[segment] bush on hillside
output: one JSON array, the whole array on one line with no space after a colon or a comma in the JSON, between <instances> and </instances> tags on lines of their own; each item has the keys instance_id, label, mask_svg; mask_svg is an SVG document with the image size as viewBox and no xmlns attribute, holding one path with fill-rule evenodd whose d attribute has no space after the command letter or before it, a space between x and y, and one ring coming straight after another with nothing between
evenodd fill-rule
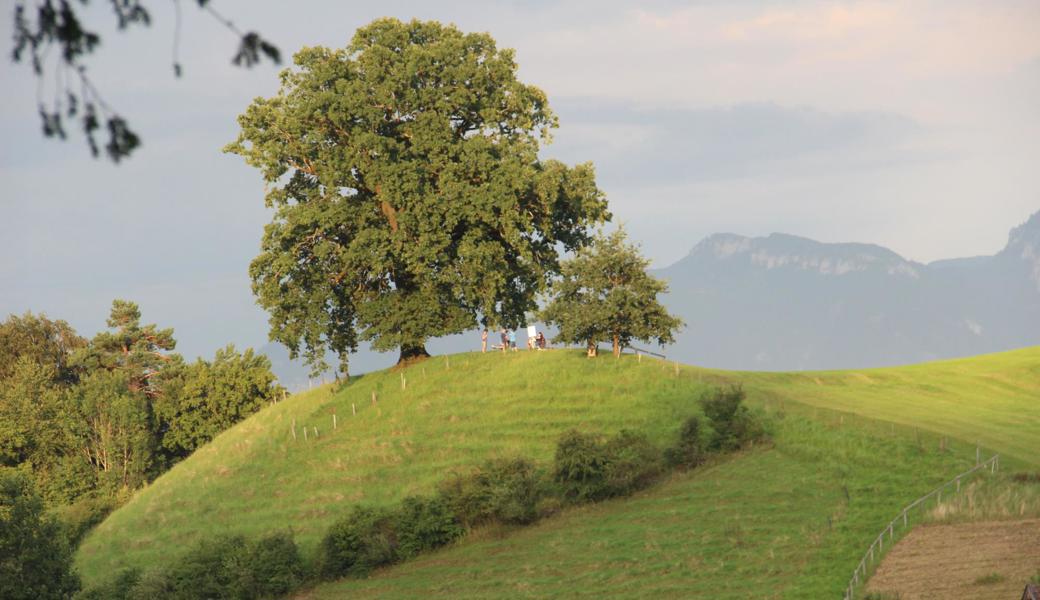
<instances>
[{"instance_id":1,"label":"bush on hillside","mask_svg":"<svg viewBox=\"0 0 1040 600\"><path fill-rule=\"evenodd\" d=\"M537 520L539 502L544 494L544 486L541 474L531 461L521 458L491 460L471 473L454 475L443 482L440 487L440 496L463 525L467 527L494 522L505 524L527 524Z\"/></svg>"},{"instance_id":2,"label":"bush on hillside","mask_svg":"<svg viewBox=\"0 0 1040 600\"><path fill-rule=\"evenodd\" d=\"M173 600L194 600L200 598L223 598L233 586L239 575L236 570L242 563L242 556L246 551L246 542L244 537L227 535L201 540L184 555L172 563L165 573L170 592L167 597Z\"/></svg>"},{"instance_id":3,"label":"bush on hillside","mask_svg":"<svg viewBox=\"0 0 1040 600\"><path fill-rule=\"evenodd\" d=\"M402 558L408 558L433 549L447 545L463 535L465 530L443 497L407 497L396 512L399 551Z\"/></svg>"},{"instance_id":4,"label":"bush on hillside","mask_svg":"<svg viewBox=\"0 0 1040 600\"><path fill-rule=\"evenodd\" d=\"M660 475L663 467L662 454L643 435L623 430L610 440L605 440L602 436L570 430L559 439L554 459L553 479L560 488L564 499L574 503L589 502L629 494L648 485Z\"/></svg>"},{"instance_id":5,"label":"bush on hillside","mask_svg":"<svg viewBox=\"0 0 1040 600\"><path fill-rule=\"evenodd\" d=\"M345 576L364 576L373 569L396 562L400 559L398 537L396 529L395 516L392 511L356 506L349 515L333 524L322 540L319 549L319 572L324 579L332 579Z\"/></svg>"},{"instance_id":6,"label":"bush on hillside","mask_svg":"<svg viewBox=\"0 0 1040 600\"><path fill-rule=\"evenodd\" d=\"M606 473L606 484L608 493L611 497L628 495L647 487L660 477L664 469L664 462L662 452L650 442L644 434L621 429L614 437L607 441L605 448L609 460Z\"/></svg>"},{"instance_id":7,"label":"bush on hillside","mask_svg":"<svg viewBox=\"0 0 1040 600\"><path fill-rule=\"evenodd\" d=\"M748 409L743 403L747 396L741 386L735 385L728 388L716 388L703 394L700 399L701 406L713 430L707 449L714 451L729 452L742 448L749 443L766 439L767 435L762 420Z\"/></svg>"},{"instance_id":8,"label":"bush on hillside","mask_svg":"<svg viewBox=\"0 0 1040 600\"><path fill-rule=\"evenodd\" d=\"M243 599L272 598L283 597L297 587L304 580L304 566L291 532L275 532L246 545L243 551L234 555L228 565L232 576L228 597Z\"/></svg>"},{"instance_id":9,"label":"bush on hillside","mask_svg":"<svg viewBox=\"0 0 1040 600\"><path fill-rule=\"evenodd\" d=\"M116 508L122 503L122 499L116 496L95 492L84 495L70 505L61 508L58 516L71 546L76 547L83 538L91 529L102 521Z\"/></svg>"},{"instance_id":10,"label":"bush on hillside","mask_svg":"<svg viewBox=\"0 0 1040 600\"><path fill-rule=\"evenodd\" d=\"M706 437L704 429L701 425L701 418L695 415L688 418L681 425L676 443L665 450L665 458L668 464L674 468L691 469L696 467L703 463L707 456L708 441Z\"/></svg>"},{"instance_id":11,"label":"bush on hillside","mask_svg":"<svg viewBox=\"0 0 1040 600\"><path fill-rule=\"evenodd\" d=\"M73 568L72 553L60 524L45 514L43 500L36 491L31 475L27 470L0 467L0 598L7 600L41 600L70 598L80 587L80 581Z\"/></svg>"},{"instance_id":12,"label":"bush on hillside","mask_svg":"<svg viewBox=\"0 0 1040 600\"><path fill-rule=\"evenodd\" d=\"M172 598L174 591L166 571L162 567L144 571L136 583L128 592L126 596L126 600L151 600Z\"/></svg>"},{"instance_id":13,"label":"bush on hillside","mask_svg":"<svg viewBox=\"0 0 1040 600\"><path fill-rule=\"evenodd\" d=\"M554 458L553 479L560 487L564 498L571 502L583 502L594 501L606 496L606 473L609 461L601 435L587 434L572 430L563 434L558 442Z\"/></svg>"},{"instance_id":14,"label":"bush on hillside","mask_svg":"<svg viewBox=\"0 0 1040 600\"><path fill-rule=\"evenodd\" d=\"M134 568L129 568L121 571L113 578L101 584L82 591L75 596L76 600L129 600L133 590L141 579L141 570ZM153 598L166 596L151 596Z\"/></svg>"},{"instance_id":15,"label":"bush on hillside","mask_svg":"<svg viewBox=\"0 0 1040 600\"><path fill-rule=\"evenodd\" d=\"M142 573L136 569L126 569L111 579L79 594L76 600L154 600L158 598L177 600L196 600L216 598L232 598L239 600L282 597L298 587L304 579L303 563L291 533L277 532L251 542L240 536L221 536L200 541L185 554L168 565Z\"/></svg>"}]
</instances>

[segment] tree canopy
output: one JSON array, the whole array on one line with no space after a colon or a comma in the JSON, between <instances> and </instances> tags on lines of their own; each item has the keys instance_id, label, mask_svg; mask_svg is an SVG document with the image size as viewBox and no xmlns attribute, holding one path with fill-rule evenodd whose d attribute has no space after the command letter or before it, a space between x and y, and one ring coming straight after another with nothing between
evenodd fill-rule
<instances>
[{"instance_id":1,"label":"tree canopy","mask_svg":"<svg viewBox=\"0 0 1040 600\"><path fill-rule=\"evenodd\" d=\"M82 503L88 521L72 527L80 532L101 517L113 500L149 480L221 432L282 395L267 357L248 349L240 353L232 345L217 351L215 359L186 364L180 356L170 352L174 347L173 330L142 323L140 311L134 302L115 300L107 323L112 330L98 333L88 343L63 321L52 321L41 315L12 316L0 323L0 453L0 466L27 468L44 499L53 504Z\"/></svg>"},{"instance_id":2,"label":"tree canopy","mask_svg":"<svg viewBox=\"0 0 1040 600\"><path fill-rule=\"evenodd\" d=\"M282 88L276 97L257 99L239 119L241 135L226 148L260 170L267 185L266 204L277 212L263 235L261 251L250 267L254 293L270 315L271 336L320 370L327 349L340 354L341 371L360 340L368 340L380 352L400 348L402 360L425 355L426 339L464 331L480 323L519 326L558 267L558 247L573 251L588 242L588 228L610 218L590 164L569 167L557 161L539 159L538 150L558 121L541 89L518 81L513 51L498 48L490 36L432 22L380 19L358 30L346 49L306 48L294 55L295 69L282 71Z\"/></svg>"},{"instance_id":3,"label":"tree canopy","mask_svg":"<svg viewBox=\"0 0 1040 600\"><path fill-rule=\"evenodd\" d=\"M76 354L75 362L88 370L122 371L130 391L154 396L159 394L158 387L151 381L170 358L164 351L172 351L176 345L172 328L158 329L155 324L141 325L139 308L135 303L116 299L113 303L107 326L115 331L97 333L88 346Z\"/></svg>"},{"instance_id":4,"label":"tree canopy","mask_svg":"<svg viewBox=\"0 0 1040 600\"><path fill-rule=\"evenodd\" d=\"M73 351L86 345L86 340L77 335L72 327L64 320L50 320L44 314L33 315L30 311L21 316L12 315L6 320L0 323L0 381L12 375L19 358L26 357L37 365L48 365L53 367L53 375L56 380L67 383L75 382L76 376L75 370L68 362Z\"/></svg>"},{"instance_id":5,"label":"tree canopy","mask_svg":"<svg viewBox=\"0 0 1040 600\"><path fill-rule=\"evenodd\" d=\"M579 251L573 259L564 262L561 268L562 276L553 286L554 296L540 314L543 320L558 327L559 332L555 339L567 343L585 343L591 356L595 355L597 343L610 340L615 357L634 339L665 344L674 342L674 332L684 325L680 318L670 315L657 299L658 294L667 292L667 284L646 273L650 262L640 255L637 247L626 243L626 233L620 228L610 234L597 236L591 245Z\"/></svg>"},{"instance_id":6,"label":"tree canopy","mask_svg":"<svg viewBox=\"0 0 1040 600\"><path fill-rule=\"evenodd\" d=\"M72 553L59 523L45 513L43 501L34 488L32 478L25 470L0 466L0 598L12 600L63 600L71 598L80 588L80 580L74 570Z\"/></svg>"}]
</instances>

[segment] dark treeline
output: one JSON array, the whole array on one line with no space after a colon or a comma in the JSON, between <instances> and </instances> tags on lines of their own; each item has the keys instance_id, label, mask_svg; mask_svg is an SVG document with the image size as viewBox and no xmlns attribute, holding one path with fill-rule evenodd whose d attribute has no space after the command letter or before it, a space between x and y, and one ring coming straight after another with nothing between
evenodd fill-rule
<instances>
[{"instance_id":1,"label":"dark treeline","mask_svg":"<svg viewBox=\"0 0 1040 600\"><path fill-rule=\"evenodd\" d=\"M219 350L213 359L187 363L175 350L174 330L141 323L139 307L130 301L115 300L107 324L109 328L88 340L78 335L68 323L38 315L11 316L0 324L0 468L15 468L23 472L48 507L60 514L72 544L138 487L158 476L228 427L252 413L281 394L267 357L229 347Z\"/></svg>"}]
</instances>

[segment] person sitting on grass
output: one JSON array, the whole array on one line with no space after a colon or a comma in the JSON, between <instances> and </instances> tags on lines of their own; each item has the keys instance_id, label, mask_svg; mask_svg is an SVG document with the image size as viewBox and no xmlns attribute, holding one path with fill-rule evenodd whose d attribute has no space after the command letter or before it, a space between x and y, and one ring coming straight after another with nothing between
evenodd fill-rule
<instances>
[{"instance_id":1,"label":"person sitting on grass","mask_svg":"<svg viewBox=\"0 0 1040 600\"><path fill-rule=\"evenodd\" d=\"M535 345L537 349L542 350L546 349L546 339L542 331L538 331L535 341Z\"/></svg>"}]
</instances>

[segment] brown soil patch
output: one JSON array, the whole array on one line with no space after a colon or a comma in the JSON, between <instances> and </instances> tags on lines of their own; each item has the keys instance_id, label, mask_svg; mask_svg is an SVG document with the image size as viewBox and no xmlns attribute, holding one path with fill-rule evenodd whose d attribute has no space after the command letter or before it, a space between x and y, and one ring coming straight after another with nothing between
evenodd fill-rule
<instances>
[{"instance_id":1,"label":"brown soil patch","mask_svg":"<svg viewBox=\"0 0 1040 600\"><path fill-rule=\"evenodd\" d=\"M896 545L884 559L868 584L867 591L888 593L902 600L922 600L960 598L979 600L1002 600L1019 598L1026 583L1040 568L1040 519L1018 521L969 523L948 525L934 525L918 527Z\"/></svg>"}]
</instances>

